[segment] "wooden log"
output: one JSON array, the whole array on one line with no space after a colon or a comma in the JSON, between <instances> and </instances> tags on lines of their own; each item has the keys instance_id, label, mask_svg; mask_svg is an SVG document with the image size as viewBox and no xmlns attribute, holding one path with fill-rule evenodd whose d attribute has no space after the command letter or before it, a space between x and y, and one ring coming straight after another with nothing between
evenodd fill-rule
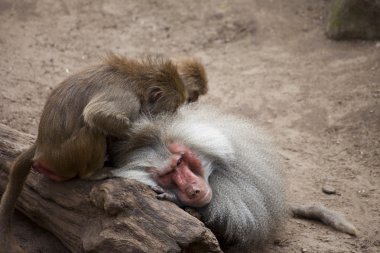
<instances>
[{"instance_id":1,"label":"wooden log","mask_svg":"<svg viewBox=\"0 0 380 253\"><path fill-rule=\"evenodd\" d=\"M200 221L170 202L157 200L154 192L144 185L135 181L118 178L114 178L98 181L88 181L76 179L65 182L53 182L32 170L17 203L17 208L32 220L52 233L61 240L64 245L73 252L197 252L222 252L215 237L209 229ZM7 167L23 149L27 148L34 140L33 136L18 132L0 124L0 185L0 191L3 192L7 184L8 172Z\"/></svg>"}]
</instances>

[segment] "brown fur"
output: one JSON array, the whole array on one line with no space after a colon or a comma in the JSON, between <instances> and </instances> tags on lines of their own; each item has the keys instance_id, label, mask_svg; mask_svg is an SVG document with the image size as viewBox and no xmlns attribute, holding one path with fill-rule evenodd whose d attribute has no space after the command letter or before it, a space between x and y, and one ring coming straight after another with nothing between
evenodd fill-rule
<instances>
[{"instance_id":1,"label":"brown fur","mask_svg":"<svg viewBox=\"0 0 380 253\"><path fill-rule=\"evenodd\" d=\"M197 101L199 96L204 95L208 92L208 82L206 72L202 64L198 61L192 58L185 58L181 59L178 59L176 63L178 68L178 71L186 87L188 95L188 102L193 102Z\"/></svg>"},{"instance_id":2,"label":"brown fur","mask_svg":"<svg viewBox=\"0 0 380 253\"><path fill-rule=\"evenodd\" d=\"M19 157L12 168L9 183L3 196L0 208L0 253L7 253L21 252L19 248L12 238L10 221L17 198L21 191L24 182L32 165L36 168L48 169L63 179L67 179L77 176L84 178L90 176L96 171L102 168L106 151L106 136L120 137L125 136L128 130L130 123L138 118L140 114L154 115L163 112L173 112L187 100L187 92L175 66L171 61L160 58L149 58L140 61L109 54L103 63L73 75L64 81L52 92L45 105L41 118L36 143Z\"/></svg>"}]
</instances>

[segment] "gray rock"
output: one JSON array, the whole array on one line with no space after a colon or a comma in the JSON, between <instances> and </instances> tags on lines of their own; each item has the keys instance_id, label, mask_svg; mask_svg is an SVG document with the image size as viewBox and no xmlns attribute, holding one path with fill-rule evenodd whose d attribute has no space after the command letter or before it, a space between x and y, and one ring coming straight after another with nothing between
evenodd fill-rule
<instances>
[{"instance_id":1,"label":"gray rock","mask_svg":"<svg viewBox=\"0 0 380 253\"><path fill-rule=\"evenodd\" d=\"M322 191L326 194L336 194L336 189L334 187L327 185L326 185L322 187Z\"/></svg>"},{"instance_id":2,"label":"gray rock","mask_svg":"<svg viewBox=\"0 0 380 253\"><path fill-rule=\"evenodd\" d=\"M380 39L380 0L334 0L331 6L329 15L326 32L327 37L338 40L345 39Z\"/></svg>"}]
</instances>

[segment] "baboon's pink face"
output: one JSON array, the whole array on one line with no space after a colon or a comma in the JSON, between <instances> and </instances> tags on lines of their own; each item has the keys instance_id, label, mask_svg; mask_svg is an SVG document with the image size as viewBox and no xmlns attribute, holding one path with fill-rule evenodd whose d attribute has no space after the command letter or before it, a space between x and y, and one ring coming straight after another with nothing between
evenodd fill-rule
<instances>
[{"instance_id":1,"label":"baboon's pink face","mask_svg":"<svg viewBox=\"0 0 380 253\"><path fill-rule=\"evenodd\" d=\"M165 189L169 189L174 191L180 201L187 206L194 207L201 207L207 205L212 200L212 191L205 176L204 170L198 157L188 148L182 144L176 143L171 143L169 146L169 150L172 154L170 164L163 169L152 168L149 172L152 172L155 179L158 184Z\"/></svg>"}]
</instances>

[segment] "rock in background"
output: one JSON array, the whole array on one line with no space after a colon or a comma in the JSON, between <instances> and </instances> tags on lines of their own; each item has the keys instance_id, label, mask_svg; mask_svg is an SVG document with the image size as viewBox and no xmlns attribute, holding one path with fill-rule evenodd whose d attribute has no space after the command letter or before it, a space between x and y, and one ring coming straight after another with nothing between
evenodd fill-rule
<instances>
[{"instance_id":1,"label":"rock in background","mask_svg":"<svg viewBox=\"0 0 380 253\"><path fill-rule=\"evenodd\" d=\"M330 9L326 34L329 38L338 40L343 39L380 39L380 0L334 0Z\"/></svg>"}]
</instances>

